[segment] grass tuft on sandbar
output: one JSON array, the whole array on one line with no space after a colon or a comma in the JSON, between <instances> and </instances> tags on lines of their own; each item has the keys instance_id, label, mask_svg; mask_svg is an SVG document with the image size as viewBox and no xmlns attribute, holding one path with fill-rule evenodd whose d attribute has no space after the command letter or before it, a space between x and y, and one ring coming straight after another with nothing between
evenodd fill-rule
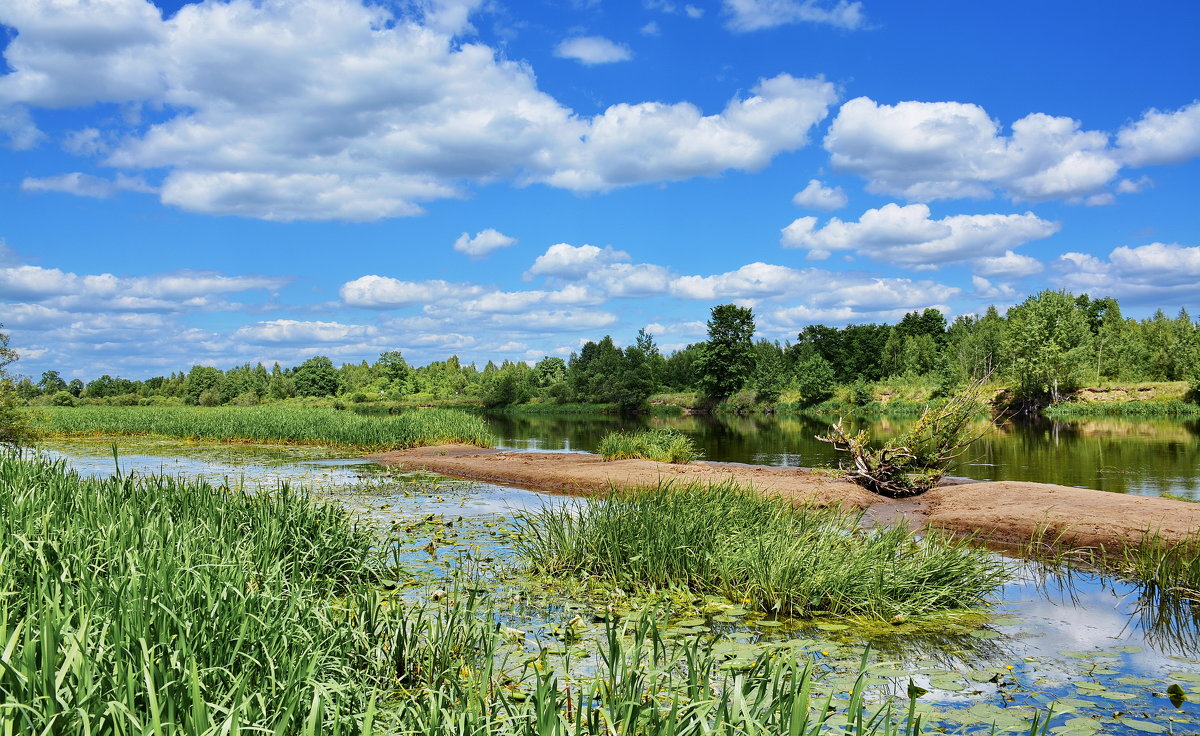
<instances>
[{"instance_id":1,"label":"grass tuft on sandbar","mask_svg":"<svg viewBox=\"0 0 1200 736\"><path fill-rule=\"evenodd\" d=\"M701 458L702 454L695 446L691 437L676 430L657 428L649 430L628 432L620 431L610 432L601 439L597 447L597 452L606 460L633 459L646 459L661 462L685 464Z\"/></svg>"},{"instance_id":2,"label":"grass tuft on sandbar","mask_svg":"<svg viewBox=\"0 0 1200 736\"><path fill-rule=\"evenodd\" d=\"M719 594L767 612L796 615L817 613L888 619L979 607L1007 578L997 556L930 529L920 536L903 525L863 529L858 514L838 510L799 508L788 501L729 484L675 486L667 484L611 493L590 502L542 509L522 516L518 550L535 572L574 576L592 575L622 583L687 589Z\"/></svg>"}]
</instances>

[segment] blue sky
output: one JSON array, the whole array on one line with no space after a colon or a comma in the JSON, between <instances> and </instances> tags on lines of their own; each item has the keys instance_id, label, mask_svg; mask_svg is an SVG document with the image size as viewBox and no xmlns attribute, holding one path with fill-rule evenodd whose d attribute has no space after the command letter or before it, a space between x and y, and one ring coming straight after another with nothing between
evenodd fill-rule
<instances>
[{"instance_id":1,"label":"blue sky","mask_svg":"<svg viewBox=\"0 0 1200 736\"><path fill-rule=\"evenodd\" d=\"M568 356L582 341L610 334L623 343L647 327L667 350L701 339L709 307L730 301L754 307L761 336L787 340L806 324L894 321L906 311L935 305L953 315L1006 306L1043 287L1117 296L1129 315L1200 306L1200 51L1200 5L1174 2L1072 4L775 0L513 2L473 0L362 4L356 0L166 3L137 0L10 0L0 4L0 317L29 374L150 376L202 363L227 367L247 361L297 363L314 353L355 362L397 348L416 364L456 354L468 361Z\"/></svg>"}]
</instances>

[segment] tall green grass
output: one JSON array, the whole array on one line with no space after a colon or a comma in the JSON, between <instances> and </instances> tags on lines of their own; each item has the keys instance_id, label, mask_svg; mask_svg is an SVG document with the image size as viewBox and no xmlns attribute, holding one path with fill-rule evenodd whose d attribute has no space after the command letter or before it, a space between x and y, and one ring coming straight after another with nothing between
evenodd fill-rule
<instances>
[{"instance_id":1,"label":"tall green grass","mask_svg":"<svg viewBox=\"0 0 1200 736\"><path fill-rule=\"evenodd\" d=\"M1200 404L1178 399L1152 400L1132 400L1064 402L1050 405L1042 410L1043 415L1053 418L1065 418L1099 416L1190 416L1200 414Z\"/></svg>"},{"instance_id":2,"label":"tall green grass","mask_svg":"<svg viewBox=\"0 0 1200 736\"><path fill-rule=\"evenodd\" d=\"M610 432L601 439L597 446L597 452L606 460L631 459L645 459L663 462L685 464L700 458L702 454L695 446L691 437L676 430L657 428L649 430L626 432L622 431Z\"/></svg>"},{"instance_id":3,"label":"tall green grass","mask_svg":"<svg viewBox=\"0 0 1200 736\"><path fill-rule=\"evenodd\" d=\"M1200 601L1200 533L1195 533L1182 540L1174 541L1164 539L1158 531L1148 530L1135 542L1108 548L1104 546L1080 547L1064 544L1062 539L1039 529L1024 550L1025 556L1042 564L1069 570L1076 569L1114 575L1142 584L1148 595L1185 598Z\"/></svg>"},{"instance_id":4,"label":"tall green grass","mask_svg":"<svg viewBox=\"0 0 1200 736\"><path fill-rule=\"evenodd\" d=\"M920 538L904 526L860 529L858 516L836 510L797 509L790 503L729 484L673 486L667 485L613 493L584 505L548 508L523 516L518 550L536 571L577 576L592 575L629 583L682 587L725 595L734 601L747 601L764 611L801 614L820 611L885 619L979 606L1007 577L995 556L930 530Z\"/></svg>"},{"instance_id":5,"label":"tall green grass","mask_svg":"<svg viewBox=\"0 0 1200 736\"><path fill-rule=\"evenodd\" d=\"M253 407L46 407L39 410L43 416L42 426L46 431L70 434L152 434L187 438L220 440L233 439L332 444L373 450L394 449L449 443L463 443L489 447L497 441L481 418L464 412L446 409L415 410L394 416L370 417L330 409L269 406Z\"/></svg>"},{"instance_id":6,"label":"tall green grass","mask_svg":"<svg viewBox=\"0 0 1200 736\"><path fill-rule=\"evenodd\" d=\"M57 462L21 460L7 453L0 462L0 733L202 733L261 727L299 734L307 722L345 732L356 731L371 691L371 642L361 625L354 625L354 611L370 604L364 586L374 581L373 535L354 526L340 509L319 505L284 488L268 496L160 477L83 480Z\"/></svg>"}]
</instances>

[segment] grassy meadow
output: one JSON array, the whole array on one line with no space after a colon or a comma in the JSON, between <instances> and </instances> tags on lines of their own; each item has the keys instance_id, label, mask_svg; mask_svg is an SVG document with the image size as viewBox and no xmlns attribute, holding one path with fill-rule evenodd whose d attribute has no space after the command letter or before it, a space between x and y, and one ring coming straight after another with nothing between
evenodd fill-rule
<instances>
[{"instance_id":1,"label":"grassy meadow","mask_svg":"<svg viewBox=\"0 0 1200 736\"><path fill-rule=\"evenodd\" d=\"M385 450L451 443L491 446L496 440L480 417L452 409L424 409L386 416L363 416L350 412L331 409L265 405L250 407L125 407L107 406L43 407L38 409L39 425L44 431L68 435L106 434L153 435L212 440L244 440L335 445L365 450Z\"/></svg>"}]
</instances>

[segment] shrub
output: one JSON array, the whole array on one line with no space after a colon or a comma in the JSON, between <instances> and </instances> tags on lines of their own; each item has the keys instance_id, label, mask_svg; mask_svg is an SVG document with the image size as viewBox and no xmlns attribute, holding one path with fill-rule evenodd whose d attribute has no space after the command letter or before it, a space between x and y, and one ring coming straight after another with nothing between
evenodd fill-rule
<instances>
[{"instance_id":1,"label":"shrub","mask_svg":"<svg viewBox=\"0 0 1200 736\"><path fill-rule=\"evenodd\" d=\"M220 392L214 389L209 389L204 391L199 395L197 403L201 406L208 407L212 407L220 405L222 402Z\"/></svg>"},{"instance_id":2,"label":"shrub","mask_svg":"<svg viewBox=\"0 0 1200 736\"><path fill-rule=\"evenodd\" d=\"M61 390L54 393L50 398L49 405L57 406L72 407L76 406L76 398L69 392L65 390Z\"/></svg>"},{"instance_id":3,"label":"shrub","mask_svg":"<svg viewBox=\"0 0 1200 736\"><path fill-rule=\"evenodd\" d=\"M985 406L982 394L984 378L971 384L966 390L936 408L927 406L918 421L909 431L878 448L870 447L870 433L865 429L852 436L848 433L841 418L830 428L830 434L816 437L851 455L852 464L842 466L849 479L875 493L895 498L919 495L936 486L971 444L992 426L980 432L975 423Z\"/></svg>"},{"instance_id":4,"label":"shrub","mask_svg":"<svg viewBox=\"0 0 1200 736\"><path fill-rule=\"evenodd\" d=\"M252 391L246 391L236 396L232 403L238 406L255 406L260 403L258 395Z\"/></svg>"}]
</instances>

